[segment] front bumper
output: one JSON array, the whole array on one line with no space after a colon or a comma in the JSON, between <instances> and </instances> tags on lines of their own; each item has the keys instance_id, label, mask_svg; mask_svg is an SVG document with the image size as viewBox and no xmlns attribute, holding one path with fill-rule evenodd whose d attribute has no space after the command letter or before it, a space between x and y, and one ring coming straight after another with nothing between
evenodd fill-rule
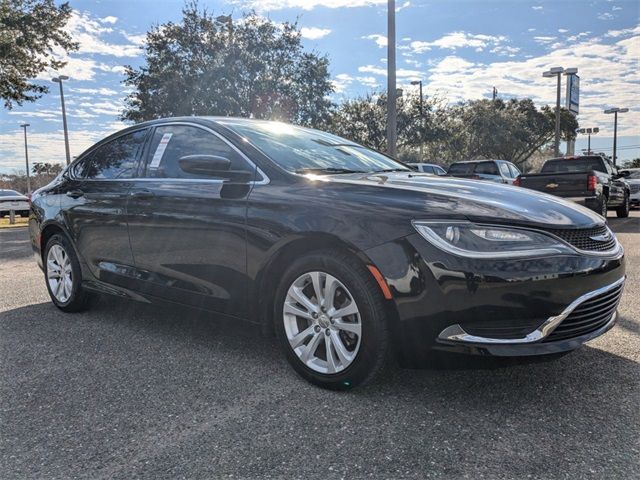
<instances>
[{"instance_id":1,"label":"front bumper","mask_svg":"<svg viewBox=\"0 0 640 480\"><path fill-rule=\"evenodd\" d=\"M427 362L431 350L438 350L487 355L514 356L549 354L575 349L583 343L607 331L615 322L614 307L610 316L593 331L577 331L575 336L565 336L555 341L550 335L572 312L598 292L622 285L625 275L623 250L612 256L574 254L535 258L502 260L461 258L453 256L436 248L416 234L375 248L366 252L385 278L392 291L396 317L392 327L401 363L410 366Z\"/></svg>"}]
</instances>

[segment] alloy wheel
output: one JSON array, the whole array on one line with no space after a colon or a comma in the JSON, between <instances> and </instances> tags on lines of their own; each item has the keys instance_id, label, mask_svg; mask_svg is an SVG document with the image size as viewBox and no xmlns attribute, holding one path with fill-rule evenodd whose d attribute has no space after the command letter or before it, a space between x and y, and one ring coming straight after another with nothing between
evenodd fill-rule
<instances>
[{"instance_id":1,"label":"alloy wheel","mask_svg":"<svg viewBox=\"0 0 640 480\"><path fill-rule=\"evenodd\" d=\"M309 368L319 373L330 374L341 372L352 364L356 357L361 344L362 328L359 309L352 295L343 283L328 273L317 271L301 274L288 289L283 309L283 318L286 335L291 347L300 360Z\"/></svg>"},{"instance_id":2,"label":"alloy wheel","mask_svg":"<svg viewBox=\"0 0 640 480\"><path fill-rule=\"evenodd\" d=\"M61 303L66 303L71 296L73 289L73 277L71 261L67 253L61 245L55 244L49 249L47 257L46 268L47 280L51 291L55 298Z\"/></svg>"}]
</instances>

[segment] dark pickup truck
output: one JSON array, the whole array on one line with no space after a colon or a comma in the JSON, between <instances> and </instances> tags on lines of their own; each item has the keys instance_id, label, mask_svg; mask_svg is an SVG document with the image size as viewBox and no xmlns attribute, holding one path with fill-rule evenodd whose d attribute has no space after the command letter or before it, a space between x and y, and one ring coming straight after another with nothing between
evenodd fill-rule
<instances>
[{"instance_id":1,"label":"dark pickup truck","mask_svg":"<svg viewBox=\"0 0 640 480\"><path fill-rule=\"evenodd\" d=\"M615 209L618 217L628 217L630 208L630 187L622 178L626 175L618 173L618 169L606 159L600 156L578 156L549 159L545 162L539 174L521 174L513 184L561 197L588 207L606 217L608 209Z\"/></svg>"}]
</instances>

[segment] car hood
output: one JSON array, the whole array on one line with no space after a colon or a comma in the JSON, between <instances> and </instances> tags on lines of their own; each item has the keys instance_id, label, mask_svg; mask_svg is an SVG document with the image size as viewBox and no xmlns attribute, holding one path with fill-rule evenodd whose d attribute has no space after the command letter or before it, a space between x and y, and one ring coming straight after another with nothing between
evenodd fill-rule
<instances>
[{"instance_id":1,"label":"car hood","mask_svg":"<svg viewBox=\"0 0 640 480\"><path fill-rule=\"evenodd\" d=\"M404 199L407 207L416 218L441 218L464 217L473 221L514 224L533 225L549 228L557 227L561 228L590 227L604 224L603 218L591 210L560 198L523 188L491 182L448 177L441 177L417 173L394 172L381 174L359 174L333 175L322 178L328 182L355 186L366 187L370 194L380 195L385 203L391 197Z\"/></svg>"}]
</instances>

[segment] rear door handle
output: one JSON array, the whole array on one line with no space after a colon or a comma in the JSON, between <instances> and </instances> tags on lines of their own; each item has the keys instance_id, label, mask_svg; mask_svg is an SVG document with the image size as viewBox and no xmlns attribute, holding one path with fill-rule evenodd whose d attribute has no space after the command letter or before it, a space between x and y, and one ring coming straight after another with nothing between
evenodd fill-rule
<instances>
[{"instance_id":1,"label":"rear door handle","mask_svg":"<svg viewBox=\"0 0 640 480\"><path fill-rule=\"evenodd\" d=\"M140 190L138 190L132 191L129 195L133 198L144 200L145 199L150 199L154 197L155 195L152 191L144 189Z\"/></svg>"},{"instance_id":2,"label":"rear door handle","mask_svg":"<svg viewBox=\"0 0 640 480\"><path fill-rule=\"evenodd\" d=\"M67 196L76 199L74 198L78 198L84 196L84 192L81 190L73 190L66 192L66 194Z\"/></svg>"}]
</instances>

